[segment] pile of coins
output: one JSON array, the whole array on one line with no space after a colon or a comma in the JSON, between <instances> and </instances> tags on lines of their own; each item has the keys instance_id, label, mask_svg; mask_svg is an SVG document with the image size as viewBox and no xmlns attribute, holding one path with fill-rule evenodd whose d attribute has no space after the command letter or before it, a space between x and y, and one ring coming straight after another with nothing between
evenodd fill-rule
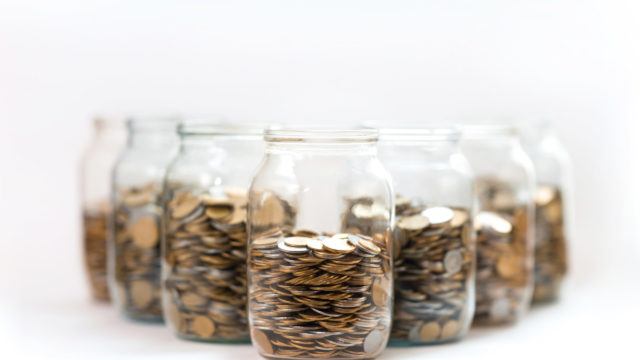
<instances>
[{"instance_id":1,"label":"pile of coins","mask_svg":"<svg viewBox=\"0 0 640 360\"><path fill-rule=\"evenodd\" d=\"M84 256L86 269L89 279L91 291L94 299L101 301L109 301L110 299L107 282L107 225L109 213L108 206L104 205L95 210L91 209L85 209L83 213L84 241Z\"/></svg>"},{"instance_id":2,"label":"pile of coins","mask_svg":"<svg viewBox=\"0 0 640 360\"><path fill-rule=\"evenodd\" d=\"M382 233L387 230L389 219L389 211L388 207L372 198L362 197L363 198L345 199L346 205L346 210L342 216L342 227L346 233L367 234Z\"/></svg>"},{"instance_id":3,"label":"pile of coins","mask_svg":"<svg viewBox=\"0 0 640 360\"><path fill-rule=\"evenodd\" d=\"M160 220L162 213L159 203L160 189L156 184L150 184L142 187L134 187L118 190L116 196L114 243L114 270L117 302L123 309L125 314L132 318L143 320L162 320L160 289Z\"/></svg>"},{"instance_id":4,"label":"pile of coins","mask_svg":"<svg viewBox=\"0 0 640 360\"><path fill-rule=\"evenodd\" d=\"M228 189L218 192L197 193L177 186L168 186L176 190L169 190L165 216L166 243L164 249L165 264L163 277L164 281L165 313L167 319L180 337L200 340L217 341L245 341L249 339L246 308L246 251L247 239L245 227L247 211L246 191L242 189Z\"/></svg>"},{"instance_id":5,"label":"pile of coins","mask_svg":"<svg viewBox=\"0 0 640 360\"><path fill-rule=\"evenodd\" d=\"M253 342L263 356L275 358L336 358L347 359L373 358L383 350L388 340L391 319L391 263L383 234L372 237L351 234L321 235L309 230L300 230L287 233L275 229L252 236L249 246L249 307Z\"/></svg>"},{"instance_id":6,"label":"pile of coins","mask_svg":"<svg viewBox=\"0 0 640 360\"><path fill-rule=\"evenodd\" d=\"M475 257L471 228L470 214L468 210L448 207L427 207L413 204L408 200L398 197L396 208L396 225L394 235L395 294L394 317L391 337L394 342L425 343L435 343L451 341L459 338L465 334L472 320L474 263Z\"/></svg>"},{"instance_id":7,"label":"pile of coins","mask_svg":"<svg viewBox=\"0 0 640 360\"><path fill-rule=\"evenodd\" d=\"M513 190L505 184L494 180L481 179L477 181L481 212L475 216L474 223L477 236L476 304L474 321L479 324L498 324L515 322L527 308L531 298L533 283L533 255L532 240L529 235L528 223L529 217L527 206L518 206Z\"/></svg>"},{"instance_id":8,"label":"pile of coins","mask_svg":"<svg viewBox=\"0 0 640 360\"><path fill-rule=\"evenodd\" d=\"M537 190L535 198L536 216L535 269L535 284L533 302L542 302L551 301L557 298L561 283L567 271L567 247L565 237L563 210L563 203L560 190L556 187L542 185Z\"/></svg>"}]
</instances>

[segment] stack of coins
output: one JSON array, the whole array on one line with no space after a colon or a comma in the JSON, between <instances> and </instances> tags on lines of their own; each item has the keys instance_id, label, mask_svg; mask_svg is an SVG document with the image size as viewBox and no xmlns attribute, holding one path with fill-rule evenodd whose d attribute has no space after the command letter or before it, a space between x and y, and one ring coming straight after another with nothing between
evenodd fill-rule
<instances>
[{"instance_id":1,"label":"stack of coins","mask_svg":"<svg viewBox=\"0 0 640 360\"><path fill-rule=\"evenodd\" d=\"M123 308L125 314L131 318L143 320L162 320L162 314L160 292L160 236L159 225L162 211L159 205L160 189L156 184L150 184L142 187L134 187L118 190L116 199L114 245L116 300Z\"/></svg>"},{"instance_id":2,"label":"stack of coins","mask_svg":"<svg viewBox=\"0 0 640 360\"><path fill-rule=\"evenodd\" d=\"M567 273L567 250L563 214L563 202L560 190L556 187L542 185L537 190L535 199L536 211L536 232L535 255L535 285L533 298L534 302L544 302L554 300L558 297L561 283Z\"/></svg>"},{"instance_id":3,"label":"stack of coins","mask_svg":"<svg viewBox=\"0 0 640 360\"><path fill-rule=\"evenodd\" d=\"M275 358L334 358L347 359L373 358L383 350L388 339L390 325L391 287L391 263L383 234L372 237L351 234L321 235L309 230L299 230L284 234L277 229L254 235L249 245L250 312L252 340L263 356Z\"/></svg>"},{"instance_id":4,"label":"stack of coins","mask_svg":"<svg viewBox=\"0 0 640 360\"><path fill-rule=\"evenodd\" d=\"M532 240L529 236L528 209L526 205L518 205L514 190L506 184L494 179L477 179L476 183L479 190L480 207L483 211L479 212L474 219L474 223L477 236L476 304L474 321L478 324L501 324L515 322L527 308L531 299L533 283L533 255Z\"/></svg>"},{"instance_id":5,"label":"stack of coins","mask_svg":"<svg viewBox=\"0 0 640 360\"><path fill-rule=\"evenodd\" d=\"M109 301L110 299L107 282L107 225L109 213L108 206L105 204L96 209L85 209L83 213L84 233L84 257L86 270L89 278L90 286L93 298L100 301Z\"/></svg>"},{"instance_id":6,"label":"stack of coins","mask_svg":"<svg viewBox=\"0 0 640 360\"><path fill-rule=\"evenodd\" d=\"M169 200L165 209L166 239L164 250L165 265L163 274L166 318L179 336L185 338L210 341L245 341L249 339L246 308L246 235L245 224L247 211L246 192L242 189L226 189L218 194L204 193L181 188L177 185L168 187L177 189L168 191Z\"/></svg>"},{"instance_id":7,"label":"stack of coins","mask_svg":"<svg viewBox=\"0 0 640 360\"><path fill-rule=\"evenodd\" d=\"M403 199L398 197L396 209L396 225L394 234L395 294L394 317L391 338L396 343L438 343L458 339L466 333L472 319L474 266L475 256L469 210L439 206L429 207L414 205Z\"/></svg>"}]
</instances>

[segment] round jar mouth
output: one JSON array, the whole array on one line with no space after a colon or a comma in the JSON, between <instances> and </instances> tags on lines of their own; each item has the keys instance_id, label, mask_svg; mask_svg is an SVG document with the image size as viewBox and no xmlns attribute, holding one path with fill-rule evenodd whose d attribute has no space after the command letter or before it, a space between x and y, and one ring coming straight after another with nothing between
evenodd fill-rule
<instances>
[{"instance_id":1,"label":"round jar mouth","mask_svg":"<svg viewBox=\"0 0 640 360\"><path fill-rule=\"evenodd\" d=\"M181 118L177 116L143 116L139 117L129 117L127 120L127 128L132 131L137 132L170 132L175 133L179 124L181 123Z\"/></svg>"},{"instance_id":2,"label":"round jar mouth","mask_svg":"<svg viewBox=\"0 0 640 360\"><path fill-rule=\"evenodd\" d=\"M417 127L395 128L381 128L379 131L379 138L381 142L425 142L455 142L459 140L461 136L461 130L457 127L436 126L438 127Z\"/></svg>"},{"instance_id":3,"label":"round jar mouth","mask_svg":"<svg viewBox=\"0 0 640 360\"><path fill-rule=\"evenodd\" d=\"M264 140L270 143L315 143L328 144L332 143L345 144L370 143L375 143L378 141L379 133L378 129L366 128L303 128L264 129Z\"/></svg>"},{"instance_id":4,"label":"round jar mouth","mask_svg":"<svg viewBox=\"0 0 640 360\"><path fill-rule=\"evenodd\" d=\"M482 139L500 137L514 137L518 135L517 127L513 125L507 124L471 124L467 125L462 125L462 135L464 139Z\"/></svg>"},{"instance_id":5,"label":"round jar mouth","mask_svg":"<svg viewBox=\"0 0 640 360\"><path fill-rule=\"evenodd\" d=\"M274 126L270 124L248 123L235 123L223 121L191 120L182 122L178 127L178 131L179 135L184 137L203 136L246 136L259 138L263 133L264 129Z\"/></svg>"}]
</instances>

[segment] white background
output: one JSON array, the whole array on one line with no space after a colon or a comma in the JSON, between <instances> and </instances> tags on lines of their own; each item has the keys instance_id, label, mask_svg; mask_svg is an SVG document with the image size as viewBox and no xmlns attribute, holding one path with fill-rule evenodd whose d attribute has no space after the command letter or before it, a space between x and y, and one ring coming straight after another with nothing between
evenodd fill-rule
<instances>
[{"instance_id":1,"label":"white background","mask_svg":"<svg viewBox=\"0 0 640 360\"><path fill-rule=\"evenodd\" d=\"M577 226L571 245L572 271L565 298L557 305L536 310L515 328L473 332L464 342L447 346L388 351L383 358L528 358L556 356L638 358L635 335L640 321L640 242L638 235L640 208L639 136L640 92L640 4L631 0L485 1L238 1L0 1L0 352L2 358L204 358L256 358L250 346L217 346L178 341L163 327L135 324L120 319L111 308L89 303L80 256L77 168L79 157L90 138L90 117L97 112L224 114L234 119L324 124L377 120L395 124L513 117L547 116L552 119L574 160Z\"/></svg>"}]
</instances>

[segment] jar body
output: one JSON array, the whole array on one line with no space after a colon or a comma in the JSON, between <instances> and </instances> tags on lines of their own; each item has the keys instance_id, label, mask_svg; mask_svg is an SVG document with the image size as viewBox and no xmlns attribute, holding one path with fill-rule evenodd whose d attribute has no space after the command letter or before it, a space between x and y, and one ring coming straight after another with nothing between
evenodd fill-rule
<instances>
[{"instance_id":1,"label":"jar body","mask_svg":"<svg viewBox=\"0 0 640 360\"><path fill-rule=\"evenodd\" d=\"M83 233L83 250L85 269L89 282L92 297L99 301L110 301L107 277L107 240L108 218L111 211L111 205L110 194L111 190L110 177L112 169L125 142L125 135L124 122L121 123L115 120L104 120L99 118L94 120L95 138L83 157L81 166Z\"/></svg>"},{"instance_id":2,"label":"jar body","mask_svg":"<svg viewBox=\"0 0 640 360\"><path fill-rule=\"evenodd\" d=\"M265 157L252 183L249 196L249 252L248 256L249 316L252 341L263 357L278 359L304 359L317 358L356 359L374 358L384 349L390 333L392 297L392 250L390 236L393 213L393 195L388 176L377 158L375 144L278 144L268 143Z\"/></svg>"},{"instance_id":3,"label":"jar body","mask_svg":"<svg viewBox=\"0 0 640 360\"><path fill-rule=\"evenodd\" d=\"M113 198L114 210L111 220L111 229L109 255L109 266L112 294L115 304L127 317L138 320L162 321L161 294L160 290L161 280L161 257L160 250L162 203L162 185L167 167L177 151L177 139L174 122L165 132L147 134L145 130L129 129L129 145L118 161L113 172Z\"/></svg>"},{"instance_id":4,"label":"jar body","mask_svg":"<svg viewBox=\"0 0 640 360\"><path fill-rule=\"evenodd\" d=\"M410 345L439 343L452 341L462 338L468 331L473 318L474 298L475 254L474 235L471 222L474 205L473 182L468 163L459 151L455 140L424 140L416 142L386 141L383 133L380 148L380 158L393 179L396 196L396 220L394 234L394 266L395 274L394 319L391 337L393 345Z\"/></svg>"},{"instance_id":5,"label":"jar body","mask_svg":"<svg viewBox=\"0 0 640 360\"><path fill-rule=\"evenodd\" d=\"M463 141L463 150L470 162L474 174L479 211L474 218L477 244L476 297L474 322L478 324L499 324L512 323L518 320L528 308L533 290L533 273L534 211L532 199L535 181L531 162L522 149L515 135L504 137L473 139Z\"/></svg>"},{"instance_id":6,"label":"jar body","mask_svg":"<svg viewBox=\"0 0 640 360\"><path fill-rule=\"evenodd\" d=\"M166 320L175 333L182 338L204 341L227 342L245 342L249 341L246 307L247 294L246 273L246 253L247 239L246 230L247 192L251 177L263 154L263 144L260 137L242 138L231 136L183 136L182 150L168 170L165 182L164 195L165 207L163 249L163 306Z\"/></svg>"},{"instance_id":7,"label":"jar body","mask_svg":"<svg viewBox=\"0 0 640 360\"><path fill-rule=\"evenodd\" d=\"M526 137L525 148L533 163L536 172L535 213L536 238L535 243L535 285L533 297L533 303L540 303L554 301L559 297L562 284L568 271L568 261L567 240L570 234L571 202L570 189L571 177L570 160L567 152L549 128L545 126L530 137Z\"/></svg>"}]
</instances>

